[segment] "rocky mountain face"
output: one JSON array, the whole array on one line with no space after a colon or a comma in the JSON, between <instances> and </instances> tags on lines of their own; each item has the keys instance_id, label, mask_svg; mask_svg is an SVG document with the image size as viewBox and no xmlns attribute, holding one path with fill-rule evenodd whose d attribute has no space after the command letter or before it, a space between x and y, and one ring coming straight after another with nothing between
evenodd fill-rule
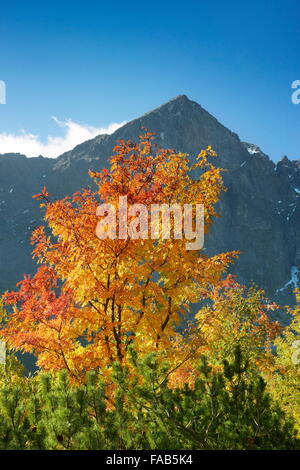
<instances>
[{"instance_id":1,"label":"rocky mountain face","mask_svg":"<svg viewBox=\"0 0 300 470\"><path fill-rule=\"evenodd\" d=\"M218 205L221 218L217 220L205 241L205 249L208 254L239 249L241 256L231 270L244 284L253 281L266 290L269 296L284 304L293 302L293 288L299 283L300 257L300 161L290 161L286 156L276 165L255 145L241 142L238 136L226 128L198 104L181 95L158 108L128 123L111 135L101 135L76 147L55 159L43 158L28 158L19 154L0 155L0 290L12 289L25 273L32 273L36 268L31 258L30 233L41 221L38 205L31 197L46 186L51 195L57 198L70 194L84 186L91 184L88 169L98 170L106 166L111 151L118 139L137 139L144 127L156 133L158 144L188 153L193 157L210 144L219 155L218 165L229 170L224 176L227 189Z\"/></svg>"}]
</instances>

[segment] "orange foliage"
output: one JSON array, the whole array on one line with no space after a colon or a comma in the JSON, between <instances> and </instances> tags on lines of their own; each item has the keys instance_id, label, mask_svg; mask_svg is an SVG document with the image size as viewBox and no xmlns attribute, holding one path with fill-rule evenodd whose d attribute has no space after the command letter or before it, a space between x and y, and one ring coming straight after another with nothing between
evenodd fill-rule
<instances>
[{"instance_id":1,"label":"orange foliage","mask_svg":"<svg viewBox=\"0 0 300 470\"><path fill-rule=\"evenodd\" d=\"M175 239L109 239L101 240L96 236L95 229L99 219L96 215L96 209L100 202L114 203L117 208L119 196L127 196L128 204L141 203L149 207L154 203L203 204L205 209L205 233L216 215L214 207L223 189L221 170L210 163L208 158L216 155L210 148L200 153L194 165L190 166L188 155L155 147L152 134L145 133L138 143L119 141L110 160L110 169L89 173L98 188L94 191L85 189L61 200L52 202L46 189L37 197L45 209L45 220L49 228L39 227L32 234L33 254L41 265L33 278L26 277L19 284L19 291L5 294L4 301L12 306L13 312L1 333L10 348L33 353L38 357L38 365L45 369L57 369L66 368L73 377L79 379L86 370L99 368L102 374L109 374L111 364L116 360L123 364L127 363L127 351L131 344L142 354L157 351L175 367L194 355L202 340L198 334L188 338L176 333L175 326L182 321L190 305L210 295L212 287L218 285L222 274L237 253L225 253L209 258L199 251L186 251L185 240ZM193 170L201 175L192 180Z\"/></svg>"}]
</instances>

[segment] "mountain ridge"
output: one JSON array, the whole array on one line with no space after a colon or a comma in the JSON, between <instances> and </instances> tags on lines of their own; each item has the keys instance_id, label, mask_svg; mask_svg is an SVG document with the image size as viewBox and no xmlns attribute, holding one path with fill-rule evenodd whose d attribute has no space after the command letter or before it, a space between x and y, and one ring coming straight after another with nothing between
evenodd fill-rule
<instances>
[{"instance_id":1,"label":"mountain ridge","mask_svg":"<svg viewBox=\"0 0 300 470\"><path fill-rule=\"evenodd\" d=\"M119 128L111 134L99 134L95 137L81 143L69 150L64 152L56 157L45 157L42 155L35 157L29 157L24 154L17 152L9 152L2 154L0 154L0 158L10 156L19 156L27 158L42 158L52 160L59 160L65 155L75 151L88 143L92 143L96 141L100 141L105 138L109 137L111 135L115 135L118 130L123 128L130 124L134 123L135 121L139 121L143 118L160 111L167 107L180 103L188 103L196 106L199 108L211 118L220 126L225 130L230 132L231 134L236 135L239 139L238 134L233 132L226 126L221 123L217 118L212 115L204 108L200 104L195 101L189 99L186 94L181 94L143 114L139 118L134 118L124 124ZM300 166L300 158L294 159L290 159L286 156L283 156L277 163L275 162L255 144L241 141L240 143L253 148L258 150L250 153L259 153L265 156L275 164L275 165L284 159L286 159L290 162L297 162Z\"/></svg>"}]
</instances>

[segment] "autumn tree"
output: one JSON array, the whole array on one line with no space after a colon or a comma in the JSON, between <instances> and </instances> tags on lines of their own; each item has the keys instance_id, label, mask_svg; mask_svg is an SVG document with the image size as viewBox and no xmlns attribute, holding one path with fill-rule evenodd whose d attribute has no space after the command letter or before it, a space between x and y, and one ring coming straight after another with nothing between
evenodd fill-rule
<instances>
[{"instance_id":1,"label":"autumn tree","mask_svg":"<svg viewBox=\"0 0 300 470\"><path fill-rule=\"evenodd\" d=\"M249 287L244 286L238 283L233 275L229 276L208 288L207 297L202 303L201 308L195 313L188 330L189 342L193 341L198 344L198 354L202 354L207 357L215 371L221 370L224 358L232 360L237 346L241 349L244 359L249 362L248 372L259 375L273 370L275 358L273 352L274 342L282 332L283 328L277 319L277 311L279 307L274 302L270 302L263 291L254 285ZM184 384L188 382L193 383L197 375L197 369L195 365L195 358L185 362L180 369L176 370L170 379L170 385Z\"/></svg>"},{"instance_id":2,"label":"autumn tree","mask_svg":"<svg viewBox=\"0 0 300 470\"><path fill-rule=\"evenodd\" d=\"M116 211L116 224L120 227L120 196L127 198L128 205L139 204L149 209L156 204L178 205L197 204L204 206L204 230L206 234L216 214L215 206L223 189L221 170L210 162L216 154L209 148L201 152L193 165L188 155L156 147L151 133L145 133L137 143L120 141L114 149L109 168L99 172L89 172L96 185L96 190L87 188L61 200L52 201L46 189L36 197L40 199L46 225L36 229L32 236L33 254L41 266L32 278L27 276L19 283L17 291L6 293L3 299L11 312L1 333L10 348L35 354L40 367L47 370L66 369L74 379L79 379L87 370L100 369L103 375L110 374L110 365L117 360L123 365L127 363L127 350L132 344L140 355L155 351L169 360L172 367L177 367L194 355L199 348L200 337L194 336L192 342L175 330L183 320L190 305L206 298L212 286L219 282L224 271L237 253L225 253L208 258L201 250L186 250L186 240L175 236L175 216L171 218L172 238L164 238L163 231L157 240L145 235L140 227L141 213L132 214L128 210L128 225L135 229L135 234L116 238L100 238L96 236L96 228L101 218L95 214L100 203L112 204Z\"/></svg>"},{"instance_id":3,"label":"autumn tree","mask_svg":"<svg viewBox=\"0 0 300 470\"><path fill-rule=\"evenodd\" d=\"M232 354L237 344L241 348L244 358L262 368L269 368L273 362L273 355L272 348L274 340L280 335L282 329L275 312L280 308L274 302L270 302L263 291L254 285L249 287L244 286L238 283L233 276L229 275L225 280L212 287L209 297L209 303L199 310L195 316L199 330L205 339L205 344L207 348L207 354L219 361L225 356Z\"/></svg>"}]
</instances>

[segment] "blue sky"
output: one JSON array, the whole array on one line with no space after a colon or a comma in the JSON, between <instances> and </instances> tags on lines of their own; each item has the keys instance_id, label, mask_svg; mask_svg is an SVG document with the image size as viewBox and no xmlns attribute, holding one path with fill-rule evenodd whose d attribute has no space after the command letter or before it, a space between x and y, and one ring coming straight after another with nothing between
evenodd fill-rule
<instances>
[{"instance_id":1,"label":"blue sky","mask_svg":"<svg viewBox=\"0 0 300 470\"><path fill-rule=\"evenodd\" d=\"M291 83L300 78L300 0L212 1L127 1L54 1L28 1L1 2L0 11L0 79L5 81L7 88L7 105L0 105L0 152L19 149L21 141L31 135L32 142L51 153L61 146L76 143L76 135L83 139L112 123L119 123L136 117L180 94L185 94L200 104L243 139L257 144L276 161L285 154L292 158L300 158L300 106L291 103ZM54 136L49 143L48 135Z\"/></svg>"}]
</instances>

